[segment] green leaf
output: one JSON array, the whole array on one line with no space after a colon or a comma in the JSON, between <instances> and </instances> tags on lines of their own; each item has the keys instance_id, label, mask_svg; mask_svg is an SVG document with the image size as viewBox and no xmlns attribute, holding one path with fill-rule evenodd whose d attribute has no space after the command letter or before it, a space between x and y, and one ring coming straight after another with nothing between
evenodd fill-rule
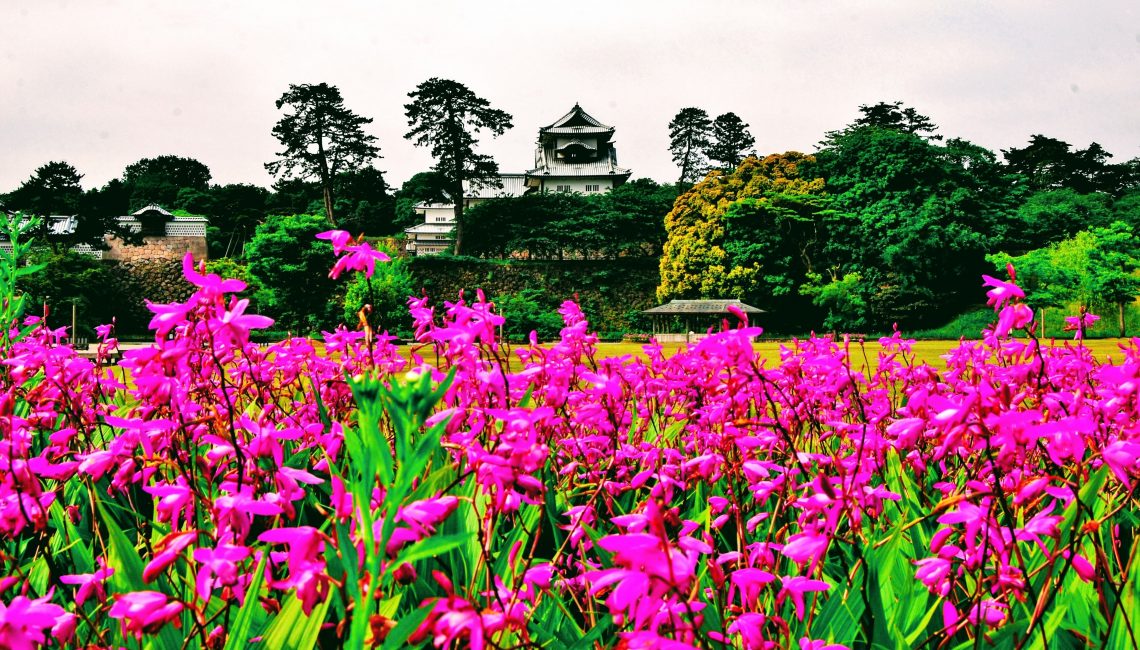
<instances>
[{"instance_id":1,"label":"green leaf","mask_svg":"<svg viewBox=\"0 0 1140 650\"><path fill-rule=\"evenodd\" d=\"M75 569L76 573L93 573L95 565L93 554L83 539L78 530L64 511L62 506L58 500L51 504L49 511L52 522L62 539L71 541L65 548L69 555Z\"/></svg>"},{"instance_id":2,"label":"green leaf","mask_svg":"<svg viewBox=\"0 0 1140 650\"><path fill-rule=\"evenodd\" d=\"M109 579L110 586L117 593L128 593L148 589L142 578L144 566L140 556L108 510L102 500L95 499L97 510L107 532L107 546L105 556L109 568L113 568L114 572Z\"/></svg>"},{"instance_id":3,"label":"green leaf","mask_svg":"<svg viewBox=\"0 0 1140 650\"><path fill-rule=\"evenodd\" d=\"M140 555L110 513L105 502L93 496L97 510L107 532L107 547L105 553L107 566L114 569L114 573L109 577L109 583L113 592L123 594L139 591L148 591L153 589L145 584L142 577L144 566ZM164 650L179 650L182 646L182 639L173 627L168 624L163 626L158 635L148 639L146 647Z\"/></svg>"},{"instance_id":4,"label":"green leaf","mask_svg":"<svg viewBox=\"0 0 1140 650\"><path fill-rule=\"evenodd\" d=\"M250 631L254 618L260 608L260 594L264 578L266 557L264 554L258 563L246 592L245 600L238 612L228 632L224 650L238 650L249 644Z\"/></svg>"},{"instance_id":5,"label":"green leaf","mask_svg":"<svg viewBox=\"0 0 1140 650\"><path fill-rule=\"evenodd\" d=\"M584 636L578 642L571 646L570 650L591 650L594 646L594 642L613 627L612 617L607 614Z\"/></svg>"},{"instance_id":6,"label":"green leaf","mask_svg":"<svg viewBox=\"0 0 1140 650\"><path fill-rule=\"evenodd\" d=\"M408 647L406 643L409 636L420 626L432 609L435 603L431 603L408 614L400 619L395 627L390 631L383 644L382 650L396 650Z\"/></svg>"},{"instance_id":7,"label":"green leaf","mask_svg":"<svg viewBox=\"0 0 1140 650\"><path fill-rule=\"evenodd\" d=\"M296 597L289 599L278 615L272 621L266 630L261 644L263 648L271 649L310 650L316 646L321 628L325 621L327 611L330 605L332 597L331 595L322 602L317 603L308 617L304 614L301 600Z\"/></svg>"},{"instance_id":8,"label":"green leaf","mask_svg":"<svg viewBox=\"0 0 1140 650\"><path fill-rule=\"evenodd\" d=\"M401 551L393 562L389 563L385 573L388 574L404 563L412 563L444 554L467 543L474 533L461 533L449 535L438 535L421 540L407 547Z\"/></svg>"},{"instance_id":9,"label":"green leaf","mask_svg":"<svg viewBox=\"0 0 1140 650\"><path fill-rule=\"evenodd\" d=\"M1140 543L1134 543L1130 557L1127 578L1120 592L1120 599L1113 613L1112 623L1109 633L1107 647L1116 650L1140 650Z\"/></svg>"},{"instance_id":10,"label":"green leaf","mask_svg":"<svg viewBox=\"0 0 1140 650\"><path fill-rule=\"evenodd\" d=\"M531 540L528 533L535 531L542 512L541 506L522 506L516 516L511 529L503 543L499 546L500 550L495 561L495 575L500 576L506 581L508 573L508 562L511 550L516 544L521 543L523 549L529 548Z\"/></svg>"}]
</instances>

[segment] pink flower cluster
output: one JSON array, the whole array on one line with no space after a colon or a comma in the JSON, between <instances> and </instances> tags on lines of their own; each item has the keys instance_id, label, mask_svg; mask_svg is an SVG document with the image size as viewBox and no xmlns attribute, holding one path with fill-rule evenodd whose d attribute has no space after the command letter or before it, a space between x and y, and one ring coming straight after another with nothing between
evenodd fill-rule
<instances>
[{"instance_id":1,"label":"pink flower cluster","mask_svg":"<svg viewBox=\"0 0 1140 650\"><path fill-rule=\"evenodd\" d=\"M368 643L420 644L435 648L557 646L596 632L597 642L621 648L834 649L872 644L877 628L932 646L1032 632L1048 618L1054 632L1103 643L1119 611L1108 598L1128 581L1131 534L1120 513L1132 513L1140 454L1140 347L1126 347L1115 364L1101 363L1085 348L1010 336L1033 321L1017 283L985 278L999 322L980 342L964 341L945 355L942 369L919 364L899 332L867 347L823 337L791 341L776 359L758 359L745 318L672 355L653 342L640 358L603 358L576 303L562 305L565 327L558 343L510 348L496 336L502 319L483 296L436 305L424 297L409 300L416 340L406 359L391 338L344 330L262 346L250 342L250 332L272 324L232 295L245 285L199 271L188 256L183 273L196 290L186 302L152 305L154 344L110 362L117 343L105 329L104 356L90 362L59 343L63 333L31 320L35 332L3 351L0 402L0 645L19 649L71 643L85 647L117 647L154 634L196 639L201 647L220 647L238 610L261 609L258 626L295 610L317 618L322 639L345 639L362 628ZM369 273L384 256L333 230L337 268ZM431 378L426 391L400 403L382 395L355 395L347 377L372 376L391 388ZM1081 599L1105 630L1076 630L1057 603ZM439 445L417 446L429 430L440 436ZM267 634L255 625L237 643ZM409 439L401 422L420 423Z\"/></svg>"}]
</instances>

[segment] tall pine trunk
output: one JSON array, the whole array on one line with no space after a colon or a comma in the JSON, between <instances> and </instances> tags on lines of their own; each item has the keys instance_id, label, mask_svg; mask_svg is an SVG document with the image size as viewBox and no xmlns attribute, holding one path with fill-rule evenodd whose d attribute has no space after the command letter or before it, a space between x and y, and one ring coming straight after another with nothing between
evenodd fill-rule
<instances>
[{"instance_id":1,"label":"tall pine trunk","mask_svg":"<svg viewBox=\"0 0 1140 650\"><path fill-rule=\"evenodd\" d=\"M332 192L330 186L326 183L323 188L323 197L327 219L334 228L337 226L333 211L333 201Z\"/></svg>"},{"instance_id":2,"label":"tall pine trunk","mask_svg":"<svg viewBox=\"0 0 1140 650\"><path fill-rule=\"evenodd\" d=\"M454 248L453 253L457 255L461 254L462 232L462 228L461 219L463 211L463 194L461 188L458 193L459 199L455 202L454 209L454 217L455 221L454 232Z\"/></svg>"}]
</instances>

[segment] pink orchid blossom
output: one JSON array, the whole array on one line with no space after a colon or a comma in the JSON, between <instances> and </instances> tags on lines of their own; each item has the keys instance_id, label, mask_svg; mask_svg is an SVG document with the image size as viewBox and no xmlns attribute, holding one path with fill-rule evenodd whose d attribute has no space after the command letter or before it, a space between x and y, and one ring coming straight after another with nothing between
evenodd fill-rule
<instances>
[{"instance_id":1,"label":"pink orchid blossom","mask_svg":"<svg viewBox=\"0 0 1140 650\"><path fill-rule=\"evenodd\" d=\"M144 633L155 633L167 623L179 625L179 614L183 608L183 603L170 601L165 594L152 591L138 591L117 596L108 613L110 617L120 620L124 635L131 634L140 639Z\"/></svg>"}]
</instances>

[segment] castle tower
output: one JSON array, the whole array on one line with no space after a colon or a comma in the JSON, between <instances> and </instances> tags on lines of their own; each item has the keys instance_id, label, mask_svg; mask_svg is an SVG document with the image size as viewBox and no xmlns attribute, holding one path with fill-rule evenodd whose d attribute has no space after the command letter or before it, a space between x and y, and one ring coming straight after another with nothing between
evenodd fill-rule
<instances>
[{"instance_id":1,"label":"castle tower","mask_svg":"<svg viewBox=\"0 0 1140 650\"><path fill-rule=\"evenodd\" d=\"M613 138L615 129L600 122L576 104L569 112L549 126L540 128L535 155L535 167L526 172L526 183L529 191L596 193L607 191L625 182L630 176L630 170L618 167Z\"/></svg>"}]
</instances>

